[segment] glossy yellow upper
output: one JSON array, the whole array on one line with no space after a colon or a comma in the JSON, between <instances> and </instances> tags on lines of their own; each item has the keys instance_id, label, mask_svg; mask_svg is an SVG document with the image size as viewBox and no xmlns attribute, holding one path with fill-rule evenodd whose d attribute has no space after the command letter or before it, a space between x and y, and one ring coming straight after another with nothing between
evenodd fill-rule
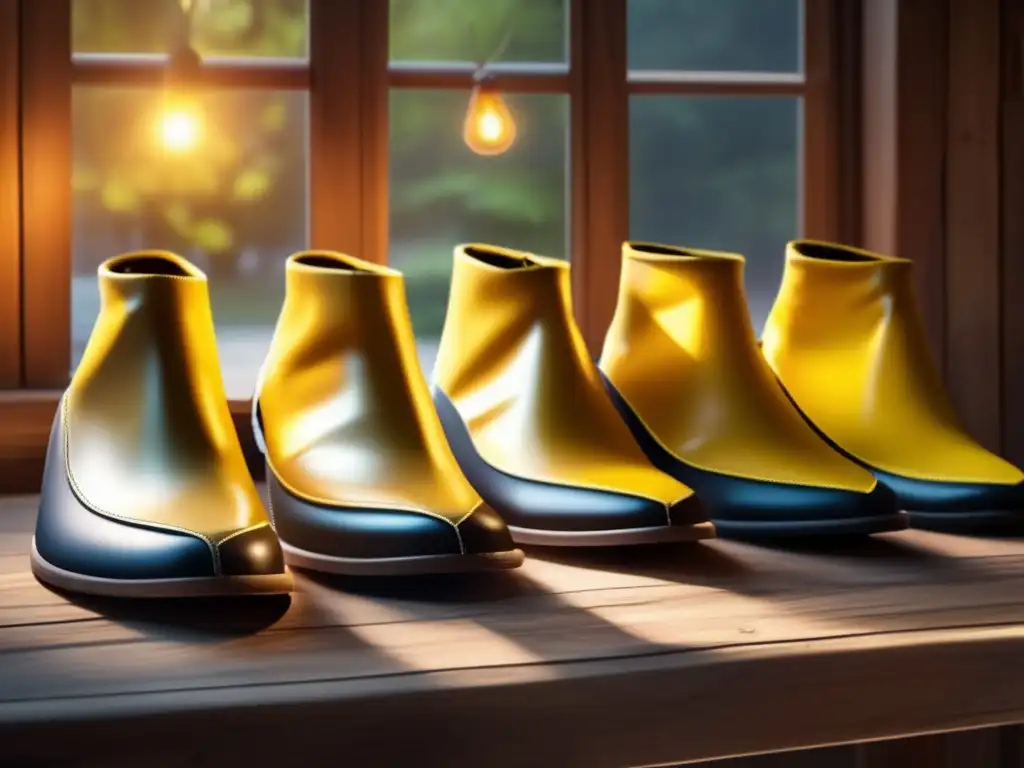
<instances>
[{"instance_id":1,"label":"glossy yellow upper","mask_svg":"<svg viewBox=\"0 0 1024 768\"><path fill-rule=\"evenodd\" d=\"M763 334L763 354L801 408L833 440L852 455L881 470L911 478L954 482L1019 483L1024 477L1017 468L980 446L962 428L929 352L913 289L911 261L844 246L804 239L788 244L782 284Z\"/></svg>"},{"instance_id":2,"label":"glossy yellow upper","mask_svg":"<svg viewBox=\"0 0 1024 768\"><path fill-rule=\"evenodd\" d=\"M645 243L625 242L617 307L603 347L600 366L651 433L667 450L694 467L756 480L868 492L877 484L872 474L837 453L808 426L786 396L759 352L746 305L743 283L744 259L739 255Z\"/></svg>"},{"instance_id":3,"label":"glossy yellow upper","mask_svg":"<svg viewBox=\"0 0 1024 768\"><path fill-rule=\"evenodd\" d=\"M205 275L183 258L163 251L129 253L109 260L99 267L100 312L81 361L67 390L63 410L68 474L75 493L98 513L167 529L186 530L215 542L237 531L269 522L246 465L224 393Z\"/></svg>"},{"instance_id":4,"label":"glossy yellow upper","mask_svg":"<svg viewBox=\"0 0 1024 768\"><path fill-rule=\"evenodd\" d=\"M482 503L460 470L448 446L419 364L401 273L339 253L312 250L289 257L286 267L286 296L257 392L262 413L268 462L285 489L301 498L328 505L420 511L457 523Z\"/></svg>"},{"instance_id":5,"label":"glossy yellow upper","mask_svg":"<svg viewBox=\"0 0 1024 768\"><path fill-rule=\"evenodd\" d=\"M631 494L670 504L692 495L692 490L652 466L635 442L610 400L573 317L568 264L562 261L489 245L464 245L455 249L450 299L433 381L447 394L466 423L478 453L496 469L527 479Z\"/></svg>"}]
</instances>

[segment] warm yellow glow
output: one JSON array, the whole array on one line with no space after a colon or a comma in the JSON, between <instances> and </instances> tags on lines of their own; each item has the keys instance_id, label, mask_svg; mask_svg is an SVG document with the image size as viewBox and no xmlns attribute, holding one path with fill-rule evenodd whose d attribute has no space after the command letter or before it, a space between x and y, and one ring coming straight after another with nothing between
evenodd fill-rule
<instances>
[{"instance_id":1,"label":"warm yellow glow","mask_svg":"<svg viewBox=\"0 0 1024 768\"><path fill-rule=\"evenodd\" d=\"M464 139L468 147L474 152L481 155L494 155L503 153L511 147L516 138L516 125L505 101L500 92L488 85L481 84L474 88L467 111L464 126Z\"/></svg>"},{"instance_id":2,"label":"warm yellow glow","mask_svg":"<svg viewBox=\"0 0 1024 768\"><path fill-rule=\"evenodd\" d=\"M175 153L187 152L195 148L199 143L201 138L203 125L202 116L198 109L191 109L179 106L167 108L160 117L159 130L161 142L165 149Z\"/></svg>"}]
</instances>

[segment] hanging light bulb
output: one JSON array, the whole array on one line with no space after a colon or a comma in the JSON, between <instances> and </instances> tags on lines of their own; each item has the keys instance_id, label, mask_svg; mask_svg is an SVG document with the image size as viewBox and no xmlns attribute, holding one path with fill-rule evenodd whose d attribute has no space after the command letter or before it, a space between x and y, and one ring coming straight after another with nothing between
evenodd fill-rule
<instances>
[{"instance_id":1,"label":"hanging light bulb","mask_svg":"<svg viewBox=\"0 0 1024 768\"><path fill-rule=\"evenodd\" d=\"M474 86L465 117L463 135L466 145L474 152L481 155L498 155L508 150L515 141L517 133L515 122L502 94L489 80L482 79Z\"/></svg>"},{"instance_id":2,"label":"hanging light bulb","mask_svg":"<svg viewBox=\"0 0 1024 768\"><path fill-rule=\"evenodd\" d=\"M180 0L181 14L179 18L179 26L164 79L164 97L157 123L157 138L161 146L170 153L179 154L194 150L201 143L204 130L204 114L198 99L190 91L190 84L202 66L201 59L191 46L191 34L193 5L191 0Z\"/></svg>"},{"instance_id":3,"label":"hanging light bulb","mask_svg":"<svg viewBox=\"0 0 1024 768\"><path fill-rule=\"evenodd\" d=\"M158 128L160 141L164 149L172 153L184 153L195 149L201 142L203 131L203 112L197 105L185 103L182 99L173 99L165 103L160 116Z\"/></svg>"}]
</instances>

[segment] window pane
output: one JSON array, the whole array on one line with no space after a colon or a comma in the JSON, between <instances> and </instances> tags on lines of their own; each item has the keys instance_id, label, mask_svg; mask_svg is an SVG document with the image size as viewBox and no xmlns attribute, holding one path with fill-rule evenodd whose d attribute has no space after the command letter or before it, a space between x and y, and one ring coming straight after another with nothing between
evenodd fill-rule
<instances>
[{"instance_id":1,"label":"window pane","mask_svg":"<svg viewBox=\"0 0 1024 768\"><path fill-rule=\"evenodd\" d=\"M482 62L488 60L530 62L562 62L566 60L567 42L567 21L566 0L417 0L390 0L390 58L395 61L459 61Z\"/></svg>"},{"instance_id":2,"label":"window pane","mask_svg":"<svg viewBox=\"0 0 1024 768\"><path fill-rule=\"evenodd\" d=\"M429 377L445 314L454 244L480 240L557 257L566 256L567 208L567 146L568 98L563 95L508 96L509 106L518 124L517 142L502 156L477 156L462 141L462 124L469 96L465 92L445 91L393 90L390 105L390 208L390 264L405 273L409 306L424 365L424 373Z\"/></svg>"},{"instance_id":3,"label":"window pane","mask_svg":"<svg viewBox=\"0 0 1024 768\"><path fill-rule=\"evenodd\" d=\"M790 97L713 97L633 96L630 109L631 156L630 231L631 238L742 253L746 257L745 282L755 328L760 331L778 287L782 270L784 243L798 233L799 99Z\"/></svg>"},{"instance_id":4,"label":"window pane","mask_svg":"<svg viewBox=\"0 0 1024 768\"><path fill-rule=\"evenodd\" d=\"M193 45L201 55L213 56L303 58L307 56L307 0L194 0ZM72 0L72 50L76 53L167 53L172 47L180 19L181 0Z\"/></svg>"},{"instance_id":5,"label":"window pane","mask_svg":"<svg viewBox=\"0 0 1024 768\"><path fill-rule=\"evenodd\" d=\"M287 254L305 247L307 239L307 95L295 92L237 91L212 93L189 108L196 111L173 113L160 90L80 87L74 91L74 207L72 301L72 366L78 363L98 312L97 267L106 258L128 250L158 248L182 253L207 273L226 388L229 398L249 398L283 299L283 263ZM183 144L176 153L169 150L161 132L162 116L179 113L182 124L201 117L202 129L191 146L185 146L183 130L169 136Z\"/></svg>"},{"instance_id":6,"label":"window pane","mask_svg":"<svg viewBox=\"0 0 1024 768\"><path fill-rule=\"evenodd\" d=\"M631 70L795 72L802 70L801 55L802 0L628 0L628 65Z\"/></svg>"}]
</instances>

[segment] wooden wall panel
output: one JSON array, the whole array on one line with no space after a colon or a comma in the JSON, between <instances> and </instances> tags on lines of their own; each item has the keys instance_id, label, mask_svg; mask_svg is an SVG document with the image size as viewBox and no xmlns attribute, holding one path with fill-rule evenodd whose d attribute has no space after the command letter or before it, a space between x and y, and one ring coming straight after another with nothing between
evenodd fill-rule
<instances>
[{"instance_id":1,"label":"wooden wall panel","mask_svg":"<svg viewBox=\"0 0 1024 768\"><path fill-rule=\"evenodd\" d=\"M19 162L20 140L19 111L19 4L14 0L0 0L0 389L17 388L21 381L21 286L20 181Z\"/></svg>"},{"instance_id":2,"label":"wooden wall panel","mask_svg":"<svg viewBox=\"0 0 1024 768\"><path fill-rule=\"evenodd\" d=\"M932 351L941 369L944 365L947 330L945 257L945 173L947 106L949 19L945 4L936 0L905 0L901 3L898 46L900 53L897 75L897 96L899 108L898 135L897 193L899 213L895 252L914 260L917 292Z\"/></svg>"},{"instance_id":3,"label":"wooden wall panel","mask_svg":"<svg viewBox=\"0 0 1024 768\"><path fill-rule=\"evenodd\" d=\"M1004 0L1003 39L1003 88L1002 121L1003 147L1002 172L1002 391L1003 451L1009 459L1024 467L1024 0Z\"/></svg>"},{"instance_id":4,"label":"wooden wall panel","mask_svg":"<svg viewBox=\"0 0 1024 768\"><path fill-rule=\"evenodd\" d=\"M947 251L946 270L947 307L946 376L956 406L972 434L988 448L998 450L1001 445L1000 239L1000 0L949 0L950 13L947 169L946 200Z\"/></svg>"},{"instance_id":5,"label":"wooden wall panel","mask_svg":"<svg viewBox=\"0 0 1024 768\"><path fill-rule=\"evenodd\" d=\"M70 5L68 0L33 0L21 3L20 33L22 46L21 127L22 222L24 379L27 387L36 389L63 388L68 382L71 366L70 344L72 223L71 174L72 170L71 59Z\"/></svg>"},{"instance_id":6,"label":"wooden wall panel","mask_svg":"<svg viewBox=\"0 0 1024 768\"><path fill-rule=\"evenodd\" d=\"M864 0L861 146L863 184L861 242L868 248L914 260L917 292L933 355L942 368L946 344L946 240L944 187L946 143L948 16L945 3L940 0Z\"/></svg>"}]
</instances>

